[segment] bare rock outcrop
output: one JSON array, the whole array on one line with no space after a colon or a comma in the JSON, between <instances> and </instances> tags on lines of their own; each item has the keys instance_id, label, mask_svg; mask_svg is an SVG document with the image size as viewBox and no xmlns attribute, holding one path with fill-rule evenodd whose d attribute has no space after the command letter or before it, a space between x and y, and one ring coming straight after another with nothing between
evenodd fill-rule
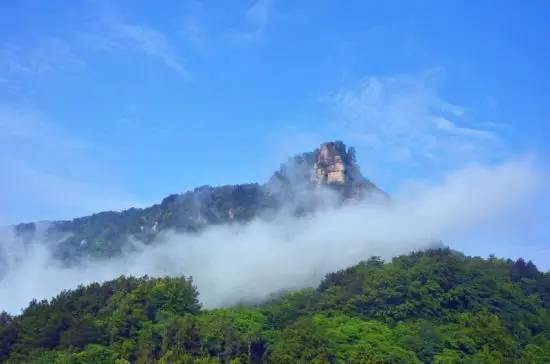
<instances>
[{"instance_id":1,"label":"bare rock outcrop","mask_svg":"<svg viewBox=\"0 0 550 364\"><path fill-rule=\"evenodd\" d=\"M344 184L349 181L348 173L354 168L355 161L350 158L351 154L346 151L345 145L341 142L328 142L322 144L319 150L316 154L316 159L313 166L312 180L316 185L335 184Z\"/></svg>"},{"instance_id":2,"label":"bare rock outcrop","mask_svg":"<svg viewBox=\"0 0 550 364\"><path fill-rule=\"evenodd\" d=\"M289 159L273 176L267 184L277 191L296 187L308 190L311 186L326 187L340 191L343 198L360 198L372 195L386 195L362 175L356 160L354 147L349 148L341 141L324 142L314 151L297 155Z\"/></svg>"}]
</instances>

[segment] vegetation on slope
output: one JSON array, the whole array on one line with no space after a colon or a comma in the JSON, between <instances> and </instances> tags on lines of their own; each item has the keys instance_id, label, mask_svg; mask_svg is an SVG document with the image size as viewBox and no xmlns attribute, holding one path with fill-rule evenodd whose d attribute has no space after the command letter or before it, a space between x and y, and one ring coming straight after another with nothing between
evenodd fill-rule
<instances>
[{"instance_id":1,"label":"vegetation on slope","mask_svg":"<svg viewBox=\"0 0 550 364\"><path fill-rule=\"evenodd\" d=\"M12 317L4 313L0 318L0 361L11 363L25 362L40 363L255 363L264 362L281 363L302 362L337 363L550 363L550 273L541 273L531 262L467 257L444 248L396 257L388 264L375 257L339 272L328 274L317 289L306 289L289 293L258 306L210 310L202 310L192 280L185 278L121 278L101 284L95 284L62 293L50 301L32 302L20 316Z\"/></svg>"},{"instance_id":2,"label":"vegetation on slope","mask_svg":"<svg viewBox=\"0 0 550 364\"><path fill-rule=\"evenodd\" d=\"M131 208L122 212L108 211L64 221L54 221L47 223L25 223L14 226L15 235L26 243L38 238L52 244L56 257L67 263L73 263L84 257L110 257L120 254L127 242L134 239L147 244L153 243L162 231L172 230L183 233L191 233L203 231L207 226L248 222L255 218L272 216L283 208L298 216L314 210L324 202L319 196L319 188L333 191L343 202L352 199L386 199L387 195L370 181L361 175L356 161L354 148L348 148L340 141L324 143L314 151L300 154L291 158L274 173L267 183L262 184L254 183L213 187L203 186L181 194L173 194L163 199L161 203L144 208ZM328 170L342 174L339 181L335 183L328 181Z\"/></svg>"}]
</instances>

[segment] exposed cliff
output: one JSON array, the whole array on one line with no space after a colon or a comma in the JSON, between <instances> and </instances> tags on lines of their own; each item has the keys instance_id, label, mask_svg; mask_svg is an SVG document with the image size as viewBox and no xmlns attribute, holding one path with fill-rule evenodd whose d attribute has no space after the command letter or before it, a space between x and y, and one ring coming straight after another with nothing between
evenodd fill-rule
<instances>
[{"instance_id":1,"label":"exposed cliff","mask_svg":"<svg viewBox=\"0 0 550 364\"><path fill-rule=\"evenodd\" d=\"M350 182L349 172L353 171L357 167L351 153L346 152L345 145L341 142L331 142L322 144L320 149L317 153L316 159L313 166L313 171L312 180L316 185L331 184L344 184Z\"/></svg>"},{"instance_id":2,"label":"exposed cliff","mask_svg":"<svg viewBox=\"0 0 550 364\"><path fill-rule=\"evenodd\" d=\"M346 199L351 198L359 199L368 196L385 198L386 194L362 175L355 156L355 150L351 147L347 149L344 143L339 141L321 143L320 147L311 152L301 154L290 158L273 176L267 185L275 186L276 191L296 187L308 189L318 187L327 187L340 192L342 198Z\"/></svg>"}]
</instances>

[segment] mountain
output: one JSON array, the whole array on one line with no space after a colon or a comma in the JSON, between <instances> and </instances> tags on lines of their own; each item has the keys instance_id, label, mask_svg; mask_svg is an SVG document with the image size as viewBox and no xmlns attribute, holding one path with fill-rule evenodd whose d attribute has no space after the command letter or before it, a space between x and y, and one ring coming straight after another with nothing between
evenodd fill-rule
<instances>
[{"instance_id":1,"label":"mountain","mask_svg":"<svg viewBox=\"0 0 550 364\"><path fill-rule=\"evenodd\" d=\"M119 253L130 237L150 244L160 232L170 229L188 233L199 232L208 226L233 223L243 223L255 218L269 218L284 208L290 209L292 213L297 215L310 212L326 201L326 191L338 203L345 203L351 200L368 199L387 199L386 194L361 174L353 148L347 148L342 141L322 143L318 149L289 158L264 185L256 183L215 187L203 186L181 194L173 194L163 199L161 203L145 208L133 208L120 212L108 211L65 221L54 221L47 224L28 223L16 225L15 232L24 240L29 241L39 233L54 244L56 255L61 259L70 260L83 256L108 257Z\"/></svg>"},{"instance_id":2,"label":"mountain","mask_svg":"<svg viewBox=\"0 0 550 364\"><path fill-rule=\"evenodd\" d=\"M32 301L19 317L0 313L0 361L8 363L76 363L80 364L135 363L504 363L550 363L550 273L542 273L530 262L468 257L448 249L434 249L397 257L386 263L375 257L343 270L328 274L317 288L309 288L287 293L262 304L204 311L199 302L200 297L190 278L139 278L123 277L100 284L96 283L61 293L50 301Z\"/></svg>"},{"instance_id":3,"label":"mountain","mask_svg":"<svg viewBox=\"0 0 550 364\"><path fill-rule=\"evenodd\" d=\"M389 262L360 253L352 254L355 265L326 275L316 287L275 293L267 299L249 300L240 285L232 286L218 277L205 280L240 299L238 306L209 310L202 307L199 291L191 277L122 277L63 291L50 300L32 301L18 316L0 312L0 363L116 363L449 363L550 363L550 273L543 273L531 262L467 256L447 248L434 248L395 257ZM80 257L108 257L122 253L122 248L132 237L152 245L163 231L172 230L191 234L216 225L245 223L255 219L269 221L282 214L299 217L329 206L388 200L388 196L360 173L353 148L348 148L341 142L326 142L316 150L289 158L265 183L214 187L204 186L191 191L166 197L161 203L142 209L135 208L120 212L104 212L68 221L21 224L14 228L23 242L30 242L38 236L46 238L66 265L59 264L60 269L75 273L89 262ZM299 282L299 271L304 269L304 257L319 247L316 234L308 250L297 249L265 266L252 254L253 272L243 283L247 286L260 285L270 287L269 275L262 275L262 270L286 272ZM225 264L231 274L240 270L246 261L227 255L224 235L215 235L223 244L206 247L208 271ZM94 275L110 263L121 264L124 260L91 260ZM158 264L180 264L181 260L169 261L175 245L168 245ZM332 237L330 244L344 251L347 236ZM291 270L285 259L297 259L300 270ZM214 252L223 255L223 261L210 262ZM10 279L27 274L26 269L17 269ZM275 249L264 249L263 254L279 257ZM35 289L28 279L21 289ZM37 270L53 268L48 256L48 262ZM199 270L195 276L198 283L204 276ZM308 287L307 282L292 287ZM35 261L29 258L31 271Z\"/></svg>"}]
</instances>

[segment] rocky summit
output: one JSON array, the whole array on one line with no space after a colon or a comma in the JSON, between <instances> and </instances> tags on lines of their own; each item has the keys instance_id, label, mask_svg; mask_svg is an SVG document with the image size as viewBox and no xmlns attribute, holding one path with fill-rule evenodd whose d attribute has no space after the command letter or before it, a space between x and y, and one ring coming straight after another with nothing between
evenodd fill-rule
<instances>
[{"instance_id":1,"label":"rocky summit","mask_svg":"<svg viewBox=\"0 0 550 364\"><path fill-rule=\"evenodd\" d=\"M273 175L266 184L258 184L226 185L217 187L203 186L187 192L170 195L157 204L143 209L133 208L119 212L107 211L71 220L50 222L45 233L47 239L55 243L57 255L62 259L70 260L82 256L92 256L105 257L117 254L130 237L149 244L162 232L170 229L182 232L199 232L208 226L239 222L243 223L259 217L268 218L285 206L296 215L303 214L315 209L321 204L318 191L325 189L333 191L341 203L351 200L357 200L381 197L385 198L385 194L361 174L353 148L347 148L342 141L324 142L314 151L300 154L290 158ZM29 241L40 230L35 222L15 226L16 234Z\"/></svg>"},{"instance_id":2,"label":"rocky summit","mask_svg":"<svg viewBox=\"0 0 550 364\"><path fill-rule=\"evenodd\" d=\"M354 151L350 147L350 151L346 151L345 145L341 142L330 142L322 144L319 150L316 154L315 162L313 166L313 171L312 180L316 185L331 184L344 184L350 182L350 173L359 174L357 166L355 162Z\"/></svg>"},{"instance_id":3,"label":"rocky summit","mask_svg":"<svg viewBox=\"0 0 550 364\"><path fill-rule=\"evenodd\" d=\"M273 176L267 184L275 187L276 191L292 190L299 188L309 190L321 187L325 187L337 191L343 199L361 199L367 197L387 196L379 188L361 174L360 169L356 161L354 147L347 148L343 142L339 141L322 143L318 148L313 151L297 155L289 159Z\"/></svg>"}]
</instances>

